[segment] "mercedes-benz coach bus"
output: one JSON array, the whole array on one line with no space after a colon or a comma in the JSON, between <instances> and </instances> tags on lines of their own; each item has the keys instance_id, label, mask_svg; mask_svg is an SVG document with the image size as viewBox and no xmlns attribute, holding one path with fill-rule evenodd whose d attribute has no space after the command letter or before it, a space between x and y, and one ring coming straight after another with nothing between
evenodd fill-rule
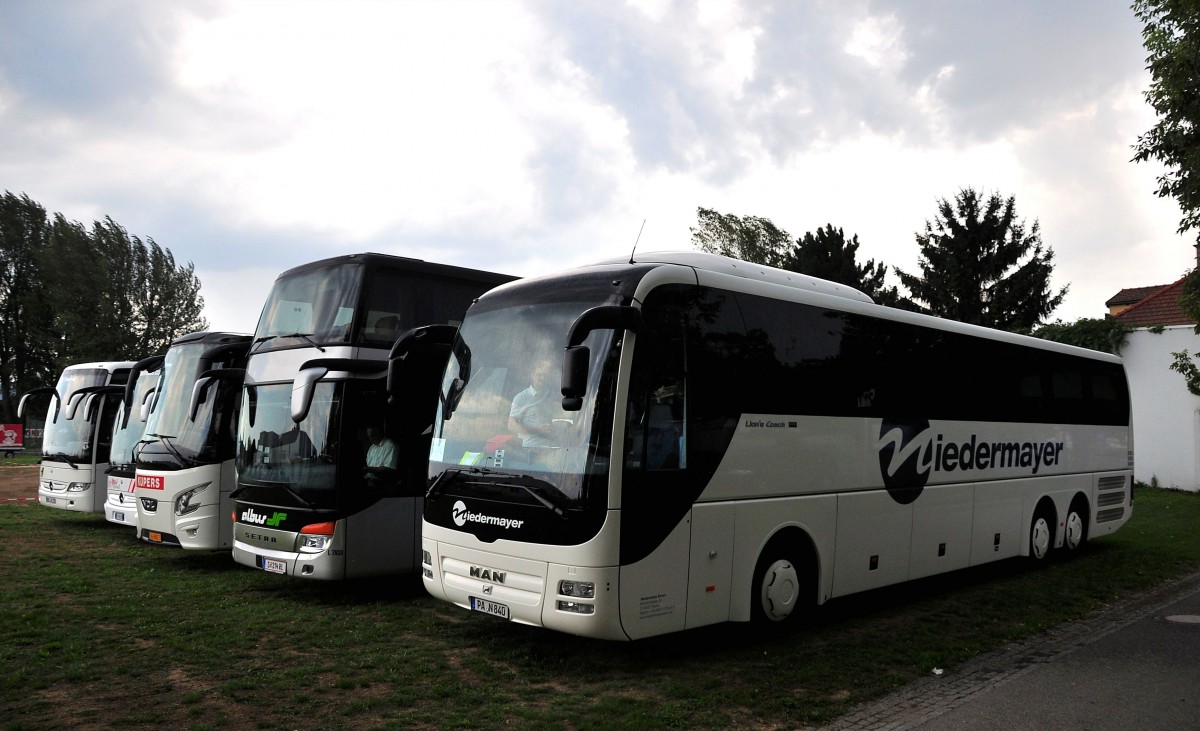
<instances>
[{"instance_id":1,"label":"mercedes-benz coach bus","mask_svg":"<svg viewBox=\"0 0 1200 731\"><path fill-rule=\"evenodd\" d=\"M454 329L475 297L514 277L380 254L357 254L317 261L280 274L264 306L249 356L240 416L233 556L238 563L274 573L313 579L342 579L415 571L432 419ZM393 363L390 392L387 377L389 359Z\"/></svg>"},{"instance_id":2,"label":"mercedes-benz coach bus","mask_svg":"<svg viewBox=\"0 0 1200 731\"><path fill-rule=\"evenodd\" d=\"M135 463L134 497L136 501L138 536L144 541L193 549L229 548L231 543L230 496L235 487L235 424L250 335L222 332L197 332L175 339L166 352Z\"/></svg>"},{"instance_id":3,"label":"mercedes-benz coach bus","mask_svg":"<svg viewBox=\"0 0 1200 731\"><path fill-rule=\"evenodd\" d=\"M469 310L451 352L434 425L423 529L423 580L432 595L477 612L597 638L633 639L730 620L786 623L831 598L1009 557L1078 551L1086 539L1115 532L1132 513L1132 457L1129 394L1121 361L1114 356L874 305L863 293L825 281L707 254L682 252L639 256L638 262L608 263L506 285L486 294Z\"/></svg>"},{"instance_id":4,"label":"mercedes-benz coach bus","mask_svg":"<svg viewBox=\"0 0 1200 731\"><path fill-rule=\"evenodd\" d=\"M132 368L125 384L121 389L122 398L113 427L109 466L105 471L107 482L107 498L103 508L107 521L136 527L137 509L133 491L136 469L135 462L148 416L149 404L158 381L157 372L163 361L163 356L157 355L138 361Z\"/></svg>"},{"instance_id":5,"label":"mercedes-benz coach bus","mask_svg":"<svg viewBox=\"0 0 1200 731\"><path fill-rule=\"evenodd\" d=\"M18 407L18 414L23 417L28 398L48 394L50 398L45 424L38 492L39 502L44 505L73 511L103 513L106 494L101 477L108 466L110 455L110 441L120 399L115 393L109 393L109 387L123 387L133 362L94 362L69 366L64 369L55 387L36 388L23 395Z\"/></svg>"}]
</instances>

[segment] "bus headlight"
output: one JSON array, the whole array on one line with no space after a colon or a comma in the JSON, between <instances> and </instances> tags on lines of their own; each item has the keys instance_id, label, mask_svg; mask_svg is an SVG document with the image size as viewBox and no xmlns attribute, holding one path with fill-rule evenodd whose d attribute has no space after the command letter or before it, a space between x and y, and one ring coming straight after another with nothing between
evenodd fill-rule
<instances>
[{"instance_id":1,"label":"bus headlight","mask_svg":"<svg viewBox=\"0 0 1200 731\"><path fill-rule=\"evenodd\" d=\"M334 521L307 525L301 529L298 541L298 551L305 553L319 553L325 551L332 543L335 526Z\"/></svg>"},{"instance_id":2,"label":"bus headlight","mask_svg":"<svg viewBox=\"0 0 1200 731\"><path fill-rule=\"evenodd\" d=\"M81 492L86 491L89 487L91 483L83 482L72 482L68 484L67 489L68 492Z\"/></svg>"},{"instance_id":3,"label":"bus headlight","mask_svg":"<svg viewBox=\"0 0 1200 731\"><path fill-rule=\"evenodd\" d=\"M595 584L592 582L584 582L568 580L559 581L558 594L562 596L591 599L595 597Z\"/></svg>"},{"instance_id":4,"label":"bus headlight","mask_svg":"<svg viewBox=\"0 0 1200 731\"><path fill-rule=\"evenodd\" d=\"M189 514L197 510L202 505L199 496L211 485L211 481L191 488L183 492L176 498L174 512L176 516L181 516Z\"/></svg>"},{"instance_id":5,"label":"bus headlight","mask_svg":"<svg viewBox=\"0 0 1200 731\"><path fill-rule=\"evenodd\" d=\"M319 553L324 551L331 542L332 537L323 535L300 535L299 550L305 553Z\"/></svg>"}]
</instances>

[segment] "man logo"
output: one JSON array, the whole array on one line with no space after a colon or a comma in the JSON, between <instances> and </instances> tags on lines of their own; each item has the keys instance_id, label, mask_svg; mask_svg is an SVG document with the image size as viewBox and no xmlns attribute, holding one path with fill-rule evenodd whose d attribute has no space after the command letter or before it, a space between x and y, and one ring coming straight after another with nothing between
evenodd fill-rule
<instances>
[{"instance_id":1,"label":"man logo","mask_svg":"<svg viewBox=\"0 0 1200 731\"><path fill-rule=\"evenodd\" d=\"M885 487L893 499L901 505L912 503L919 497L929 479L932 463L930 452L931 438L928 420L896 421L884 420L881 425L877 447L881 474Z\"/></svg>"}]
</instances>

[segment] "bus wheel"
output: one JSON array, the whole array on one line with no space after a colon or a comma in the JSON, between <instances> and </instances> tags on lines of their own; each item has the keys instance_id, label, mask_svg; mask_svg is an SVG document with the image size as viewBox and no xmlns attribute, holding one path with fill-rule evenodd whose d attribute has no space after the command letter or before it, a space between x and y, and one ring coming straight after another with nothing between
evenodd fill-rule
<instances>
[{"instance_id":1,"label":"bus wheel","mask_svg":"<svg viewBox=\"0 0 1200 731\"><path fill-rule=\"evenodd\" d=\"M756 606L764 618L773 622L782 622L788 619L796 608L799 597L799 576L793 562L787 559L779 559L771 562L763 570L756 584L758 591Z\"/></svg>"},{"instance_id":2,"label":"bus wheel","mask_svg":"<svg viewBox=\"0 0 1200 731\"><path fill-rule=\"evenodd\" d=\"M754 582L751 586L750 609L751 621L762 627L781 627L797 623L815 607L813 598L816 576L814 572L814 557L800 547L795 538L775 537L762 552L754 571Z\"/></svg>"},{"instance_id":3,"label":"bus wheel","mask_svg":"<svg viewBox=\"0 0 1200 731\"><path fill-rule=\"evenodd\" d=\"M1065 524L1064 547L1069 554L1074 555L1081 549L1087 539L1087 512L1086 501L1081 497L1076 497L1072 503L1067 514Z\"/></svg>"},{"instance_id":4,"label":"bus wheel","mask_svg":"<svg viewBox=\"0 0 1200 731\"><path fill-rule=\"evenodd\" d=\"M1053 543L1053 518L1049 510L1044 507L1039 507L1034 516L1031 526L1029 552L1030 557L1036 561L1043 561L1048 557Z\"/></svg>"}]
</instances>

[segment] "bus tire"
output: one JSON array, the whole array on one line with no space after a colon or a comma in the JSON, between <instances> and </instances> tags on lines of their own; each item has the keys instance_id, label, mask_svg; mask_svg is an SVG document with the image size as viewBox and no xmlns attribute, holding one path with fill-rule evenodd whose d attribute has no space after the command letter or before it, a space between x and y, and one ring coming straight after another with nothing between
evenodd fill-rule
<instances>
[{"instance_id":1,"label":"bus tire","mask_svg":"<svg viewBox=\"0 0 1200 731\"><path fill-rule=\"evenodd\" d=\"M1044 501L1036 510L1031 524L1029 538L1029 555L1032 560L1041 563L1049 558L1054 542L1054 529L1055 521L1053 512Z\"/></svg>"},{"instance_id":2,"label":"bus tire","mask_svg":"<svg viewBox=\"0 0 1200 731\"><path fill-rule=\"evenodd\" d=\"M1087 539L1089 513L1086 499L1082 495L1078 495L1073 500L1067 514L1064 526L1064 540L1063 547L1067 555L1076 555L1083 547Z\"/></svg>"},{"instance_id":3,"label":"bus tire","mask_svg":"<svg viewBox=\"0 0 1200 731\"><path fill-rule=\"evenodd\" d=\"M787 541L775 540L770 543L762 553L756 566L752 588L752 620L756 625L781 627L793 625L810 610L813 585L810 577L812 572L803 561L803 553Z\"/></svg>"}]
</instances>

